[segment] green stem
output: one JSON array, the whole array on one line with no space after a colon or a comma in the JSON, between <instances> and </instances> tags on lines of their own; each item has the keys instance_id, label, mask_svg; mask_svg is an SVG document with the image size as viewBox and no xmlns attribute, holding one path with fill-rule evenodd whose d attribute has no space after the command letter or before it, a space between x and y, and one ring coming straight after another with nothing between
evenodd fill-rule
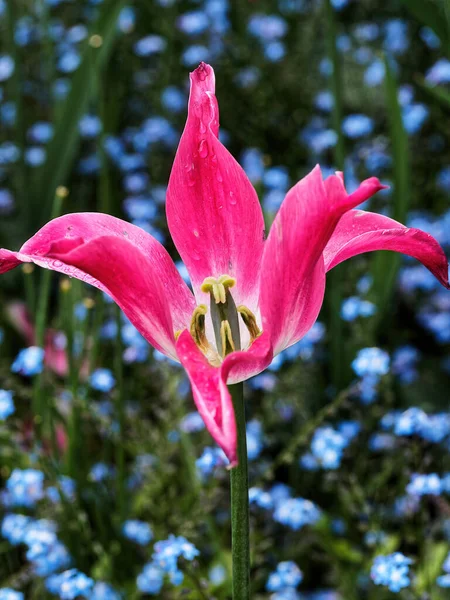
<instances>
[{"instance_id":1,"label":"green stem","mask_svg":"<svg viewBox=\"0 0 450 600\"><path fill-rule=\"evenodd\" d=\"M39 440L42 435L42 429L47 423L49 427L50 439L54 436L52 412L53 408L50 404L50 397L44 393L43 384L43 373L40 373L35 379L33 393L33 405L36 431L36 435ZM35 325L35 345L41 348L45 348L45 332L47 324L48 308L50 296L52 271L45 269L41 275L40 287L36 310ZM68 192L66 188L58 187L55 193L52 207L51 220L57 217L61 214L63 199L67 196ZM31 281L29 274L27 278Z\"/></svg>"},{"instance_id":2,"label":"green stem","mask_svg":"<svg viewBox=\"0 0 450 600\"><path fill-rule=\"evenodd\" d=\"M116 310L117 333L115 343L115 373L117 382L116 405L116 411L119 427L119 438L115 448L116 456L118 496L118 507L120 519L123 522L125 518L126 507L125 502L125 454L124 448L125 444L125 408L124 404L125 400L124 389L123 364L123 350L121 324L121 310L117 305Z\"/></svg>"},{"instance_id":3,"label":"green stem","mask_svg":"<svg viewBox=\"0 0 450 600\"><path fill-rule=\"evenodd\" d=\"M238 466L233 468L230 472L231 492L232 553L232 567L233 573L232 594L233 600L250 600L250 559L249 526L248 477L248 469L246 435L245 410L243 395L243 384L240 383L229 387L233 402L237 428L238 450Z\"/></svg>"},{"instance_id":4,"label":"green stem","mask_svg":"<svg viewBox=\"0 0 450 600\"><path fill-rule=\"evenodd\" d=\"M334 101L332 113L332 119L333 127L337 134L337 141L334 151L334 163L339 171L344 171L345 157L345 145L342 130L343 104L343 91L341 67L342 59L339 54L336 43L337 32L336 27L335 12L330 0L325 0L325 7L327 26L327 35L328 55L332 64L331 87ZM329 290L328 294L329 302L330 336L331 364L331 379L338 391L343 386L343 372L342 341L343 335L340 314L340 308L342 300L342 266L340 272L332 272L329 276Z\"/></svg>"}]
</instances>

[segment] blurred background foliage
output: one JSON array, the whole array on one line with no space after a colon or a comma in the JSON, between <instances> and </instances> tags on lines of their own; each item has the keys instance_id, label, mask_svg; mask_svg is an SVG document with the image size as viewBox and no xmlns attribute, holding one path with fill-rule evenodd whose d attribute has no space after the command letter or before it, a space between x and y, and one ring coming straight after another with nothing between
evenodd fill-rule
<instances>
[{"instance_id":1,"label":"blurred background foliage","mask_svg":"<svg viewBox=\"0 0 450 600\"><path fill-rule=\"evenodd\" d=\"M178 261L165 221L164 198L171 165L186 116L189 74L203 59L215 66L222 141L241 162L259 193L268 228L288 188L319 162L325 175L343 169L348 191L373 174L391 187L363 206L432 233L450 251L450 7L447 0L240 0L78 0L0 0L0 246L16 249L52 216L77 211L103 211L131 221L157 237ZM230 598L229 482L224 459L199 422L183 371L151 348L107 298L83 284L27 266L3 275L0 282L0 482L1 488L0 599L45 598ZM421 265L388 253L361 256L331 273L324 310L307 338L275 359L271 369L249 382L246 389L250 469L254 599L387 600L395 595L405 599L444 600L450 586L450 415L449 411L450 335L450 297Z\"/></svg>"}]
</instances>

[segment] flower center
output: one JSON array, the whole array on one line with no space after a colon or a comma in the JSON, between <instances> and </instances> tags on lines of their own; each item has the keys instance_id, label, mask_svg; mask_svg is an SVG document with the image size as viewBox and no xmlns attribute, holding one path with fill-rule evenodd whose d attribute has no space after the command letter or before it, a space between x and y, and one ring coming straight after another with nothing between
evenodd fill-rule
<instances>
[{"instance_id":1,"label":"flower center","mask_svg":"<svg viewBox=\"0 0 450 600\"><path fill-rule=\"evenodd\" d=\"M218 278L206 277L200 289L210 295L210 311L217 351L207 339L205 321L208 307L203 304L196 307L191 320L190 333L199 348L212 364L217 365L229 354L234 351L241 350L241 338L239 324L239 313L250 335L250 344L262 333L258 326L254 314L244 305L236 306L230 290L236 283L235 279L228 275L223 275Z\"/></svg>"}]
</instances>

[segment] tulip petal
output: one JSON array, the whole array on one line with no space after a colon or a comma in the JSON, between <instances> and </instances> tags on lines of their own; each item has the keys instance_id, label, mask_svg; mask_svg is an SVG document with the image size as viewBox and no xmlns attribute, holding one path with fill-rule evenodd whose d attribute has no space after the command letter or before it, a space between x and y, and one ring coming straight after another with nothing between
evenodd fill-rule
<instances>
[{"instance_id":1,"label":"tulip petal","mask_svg":"<svg viewBox=\"0 0 450 600\"><path fill-rule=\"evenodd\" d=\"M234 352L227 356L220 367L212 366L196 345L189 332L185 330L179 337L176 345L179 359L186 371L191 382L193 397L199 413L202 417L209 432L218 445L223 449L232 466L237 465L237 438L234 411L231 397L227 387L227 383L235 383L261 372L270 364L273 356L269 334L262 334L247 351Z\"/></svg>"},{"instance_id":2,"label":"tulip petal","mask_svg":"<svg viewBox=\"0 0 450 600\"><path fill-rule=\"evenodd\" d=\"M61 217L50 222L25 243L19 252L0 251L0 259L5 261L1 269L12 268L21 262L33 262L38 265L82 280L110 294L143 336L159 350L176 358L174 331L186 328L195 305L193 295L183 281L170 257L162 245L143 230L119 219L99 213L79 213Z\"/></svg>"},{"instance_id":3,"label":"tulip petal","mask_svg":"<svg viewBox=\"0 0 450 600\"><path fill-rule=\"evenodd\" d=\"M344 186L342 173L331 176L324 181L318 166L288 192L273 223L265 246L261 274L261 293L260 300L263 328L270 326L275 354L299 340L306 333L316 320L323 301L325 285L325 274L322 253L340 218L343 214L384 187L376 178L371 178L363 182L355 193L348 195Z\"/></svg>"},{"instance_id":4,"label":"tulip petal","mask_svg":"<svg viewBox=\"0 0 450 600\"><path fill-rule=\"evenodd\" d=\"M443 250L435 239L429 234L417 229L409 228L392 219L385 216L359 210L352 210L344 215L339 222L324 251L324 257L326 269L328 271L343 261L362 253L378 250L389 250L406 254L417 259L433 273L443 286L449 288L448 271L448 262Z\"/></svg>"},{"instance_id":5,"label":"tulip petal","mask_svg":"<svg viewBox=\"0 0 450 600\"><path fill-rule=\"evenodd\" d=\"M245 304L254 311L258 293L257 286L263 248L264 222L260 205L256 193L244 171L218 139L218 107L214 91L215 87L214 72L210 66L203 63L191 75L191 89L187 121L175 158L168 186L166 210L169 228L176 246L189 272L198 302L205 302L206 297L199 289L204 279L209 276L216 277L227 274L235 278L237 282L232 294L237 304Z\"/></svg>"}]
</instances>

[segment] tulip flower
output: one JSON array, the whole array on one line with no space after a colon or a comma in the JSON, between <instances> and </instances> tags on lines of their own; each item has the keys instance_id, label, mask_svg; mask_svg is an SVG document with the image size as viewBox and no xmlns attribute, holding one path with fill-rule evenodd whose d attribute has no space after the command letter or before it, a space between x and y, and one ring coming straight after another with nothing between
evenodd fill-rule
<instances>
[{"instance_id":1,"label":"tulip flower","mask_svg":"<svg viewBox=\"0 0 450 600\"><path fill-rule=\"evenodd\" d=\"M257 194L240 166L218 139L219 117L213 68L203 63L192 73L187 122L176 154L168 186L166 208L169 229L176 247L190 274L193 291L184 283L168 253L160 243L146 232L122 220L101 213L82 213L65 215L49 222L16 252L0 249L0 274L26 261L85 281L110 295L144 337L157 349L182 364L190 379L195 403L211 435L222 448L233 466L237 461L235 416L227 384L240 382L264 370L278 353L300 340L314 324L323 302L326 272L343 261L361 253L377 250L402 252L421 261L445 287L449 287L447 258L439 245L428 233L406 227L388 217L354 209L384 187L375 177L365 180L355 192L347 194L341 172L323 179L319 166L288 191L267 237Z\"/></svg>"}]
</instances>

